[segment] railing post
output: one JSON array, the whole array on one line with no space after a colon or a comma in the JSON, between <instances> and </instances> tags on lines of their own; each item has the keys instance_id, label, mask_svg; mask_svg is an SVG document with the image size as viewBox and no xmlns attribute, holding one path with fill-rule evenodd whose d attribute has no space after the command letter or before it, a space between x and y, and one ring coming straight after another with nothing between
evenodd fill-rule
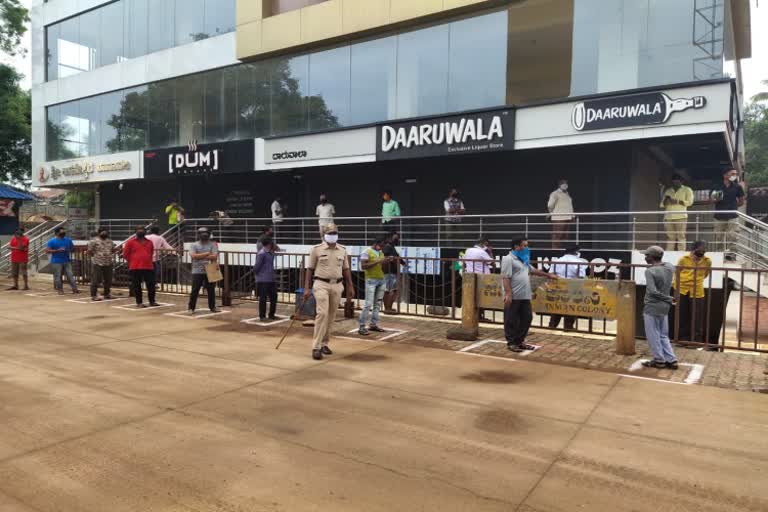
<instances>
[{"instance_id":1,"label":"railing post","mask_svg":"<svg viewBox=\"0 0 768 512\"><path fill-rule=\"evenodd\" d=\"M305 239L305 222L303 218L301 221L301 241L302 245L305 245L306 244Z\"/></svg>"},{"instance_id":2,"label":"railing post","mask_svg":"<svg viewBox=\"0 0 768 512\"><path fill-rule=\"evenodd\" d=\"M483 233L483 221L482 216L479 220L479 234L481 239L482 239Z\"/></svg>"},{"instance_id":3,"label":"railing post","mask_svg":"<svg viewBox=\"0 0 768 512\"><path fill-rule=\"evenodd\" d=\"M224 306L231 307L232 303L231 294L230 271L229 264L229 253L225 252L223 253L224 259L223 280L222 305Z\"/></svg>"},{"instance_id":4,"label":"railing post","mask_svg":"<svg viewBox=\"0 0 768 512\"><path fill-rule=\"evenodd\" d=\"M576 216L576 224L575 228L576 234L575 232L576 240L576 245L580 245L580 218Z\"/></svg>"},{"instance_id":5,"label":"railing post","mask_svg":"<svg viewBox=\"0 0 768 512\"><path fill-rule=\"evenodd\" d=\"M438 218L437 227L438 227L437 234L437 247L439 248L443 245L441 244L442 230L442 219Z\"/></svg>"},{"instance_id":6,"label":"railing post","mask_svg":"<svg viewBox=\"0 0 768 512\"><path fill-rule=\"evenodd\" d=\"M529 220L527 216L525 218L525 234L526 238L529 237Z\"/></svg>"},{"instance_id":7,"label":"railing post","mask_svg":"<svg viewBox=\"0 0 768 512\"><path fill-rule=\"evenodd\" d=\"M695 237L698 241L700 238L700 215L696 213L695 220Z\"/></svg>"},{"instance_id":8,"label":"railing post","mask_svg":"<svg viewBox=\"0 0 768 512\"><path fill-rule=\"evenodd\" d=\"M364 219L364 239L362 244L360 244L364 246L369 243L368 228L368 219Z\"/></svg>"},{"instance_id":9,"label":"railing post","mask_svg":"<svg viewBox=\"0 0 768 512\"><path fill-rule=\"evenodd\" d=\"M633 215L632 226L632 231L631 248L629 249L634 250L636 247L636 227L637 217Z\"/></svg>"},{"instance_id":10,"label":"railing post","mask_svg":"<svg viewBox=\"0 0 768 512\"><path fill-rule=\"evenodd\" d=\"M246 217L245 222L245 243L248 244L249 242L249 237L248 220Z\"/></svg>"}]
</instances>

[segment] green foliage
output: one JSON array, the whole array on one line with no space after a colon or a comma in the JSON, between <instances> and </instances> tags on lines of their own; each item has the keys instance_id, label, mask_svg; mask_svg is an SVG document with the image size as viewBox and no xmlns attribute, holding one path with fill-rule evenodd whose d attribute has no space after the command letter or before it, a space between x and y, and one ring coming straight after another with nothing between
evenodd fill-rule
<instances>
[{"instance_id":1,"label":"green foliage","mask_svg":"<svg viewBox=\"0 0 768 512\"><path fill-rule=\"evenodd\" d=\"M6 182L11 181L22 182L29 179L31 164L31 98L29 93L20 89L19 84L21 77L13 68L0 64L0 181Z\"/></svg>"},{"instance_id":2,"label":"green foliage","mask_svg":"<svg viewBox=\"0 0 768 512\"><path fill-rule=\"evenodd\" d=\"M768 90L767 90L757 94L752 97L752 101L755 102L759 102L768 101ZM768 80L764 80L760 83L767 88L768 88Z\"/></svg>"},{"instance_id":3,"label":"green foliage","mask_svg":"<svg viewBox=\"0 0 768 512\"><path fill-rule=\"evenodd\" d=\"M28 10L21 4L20 0L0 0L0 51L13 55L14 54L25 53L24 49L20 48L21 38L27 29L26 24L30 21L28 15Z\"/></svg>"},{"instance_id":4,"label":"green foliage","mask_svg":"<svg viewBox=\"0 0 768 512\"><path fill-rule=\"evenodd\" d=\"M83 191L75 189L76 190L71 190L66 193L64 199L64 204L69 207L74 208L82 208L91 211L95 208L95 195L93 191Z\"/></svg>"},{"instance_id":5,"label":"green foliage","mask_svg":"<svg viewBox=\"0 0 768 512\"><path fill-rule=\"evenodd\" d=\"M768 186L768 105L757 103L747 105L744 116L745 130L746 178L750 186Z\"/></svg>"}]
</instances>

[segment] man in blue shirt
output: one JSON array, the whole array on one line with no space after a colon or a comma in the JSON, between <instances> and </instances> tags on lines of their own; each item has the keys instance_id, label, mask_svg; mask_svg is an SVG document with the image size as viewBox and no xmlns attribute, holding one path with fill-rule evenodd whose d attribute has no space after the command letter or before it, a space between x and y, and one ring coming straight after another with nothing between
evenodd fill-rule
<instances>
[{"instance_id":1,"label":"man in blue shirt","mask_svg":"<svg viewBox=\"0 0 768 512\"><path fill-rule=\"evenodd\" d=\"M72 240L66 236L66 230L62 227L58 227L54 232L56 236L47 242L46 253L50 254L50 260L54 276L54 287L60 295L64 295L62 277L62 273L65 273L69 284L74 295L80 293L77 287L73 273L71 261L71 253L74 249L74 245Z\"/></svg>"}]
</instances>

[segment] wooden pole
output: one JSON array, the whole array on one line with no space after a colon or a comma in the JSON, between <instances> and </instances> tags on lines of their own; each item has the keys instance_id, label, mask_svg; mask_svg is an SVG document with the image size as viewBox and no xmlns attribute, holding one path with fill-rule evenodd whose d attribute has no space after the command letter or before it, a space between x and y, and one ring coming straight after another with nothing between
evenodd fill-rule
<instances>
[{"instance_id":1,"label":"wooden pole","mask_svg":"<svg viewBox=\"0 0 768 512\"><path fill-rule=\"evenodd\" d=\"M616 354L621 355L636 355L636 307L635 303L636 299L636 284L632 281L622 281L619 285L619 291L617 303L617 325L616 348Z\"/></svg>"}]
</instances>

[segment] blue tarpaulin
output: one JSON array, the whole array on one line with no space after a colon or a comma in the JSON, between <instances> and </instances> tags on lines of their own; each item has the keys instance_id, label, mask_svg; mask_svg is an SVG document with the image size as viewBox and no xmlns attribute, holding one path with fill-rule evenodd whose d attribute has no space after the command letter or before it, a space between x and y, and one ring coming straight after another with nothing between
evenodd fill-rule
<instances>
[{"instance_id":1,"label":"blue tarpaulin","mask_svg":"<svg viewBox=\"0 0 768 512\"><path fill-rule=\"evenodd\" d=\"M28 200L36 200L36 197L30 194L16 188L5 185L0 184L0 199Z\"/></svg>"}]
</instances>

